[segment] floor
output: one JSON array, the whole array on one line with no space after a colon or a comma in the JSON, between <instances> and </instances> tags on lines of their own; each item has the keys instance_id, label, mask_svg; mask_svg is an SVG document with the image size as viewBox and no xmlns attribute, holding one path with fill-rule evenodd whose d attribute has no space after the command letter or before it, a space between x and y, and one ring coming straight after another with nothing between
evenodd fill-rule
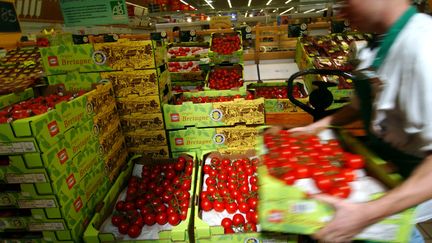
<instances>
[{"instance_id":1,"label":"floor","mask_svg":"<svg viewBox=\"0 0 432 243\"><path fill-rule=\"evenodd\" d=\"M431 220L424 222L420 224L417 226L420 231L422 234L425 240L425 243L432 243L432 220Z\"/></svg>"}]
</instances>

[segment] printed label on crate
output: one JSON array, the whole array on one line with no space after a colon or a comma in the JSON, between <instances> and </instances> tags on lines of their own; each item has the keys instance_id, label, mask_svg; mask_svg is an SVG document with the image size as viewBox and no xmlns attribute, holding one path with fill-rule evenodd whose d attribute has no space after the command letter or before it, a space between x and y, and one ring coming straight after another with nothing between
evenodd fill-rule
<instances>
[{"instance_id":1,"label":"printed label on crate","mask_svg":"<svg viewBox=\"0 0 432 243\"><path fill-rule=\"evenodd\" d=\"M68 162L69 157L66 149L62 149L61 151L57 153L57 157L60 163L61 164L63 165L67 160Z\"/></svg>"},{"instance_id":2,"label":"printed label on crate","mask_svg":"<svg viewBox=\"0 0 432 243\"><path fill-rule=\"evenodd\" d=\"M57 121L53 121L51 122L47 125L48 129L49 132L51 137L54 137L55 136L60 132L59 127L57 123Z\"/></svg>"},{"instance_id":3,"label":"printed label on crate","mask_svg":"<svg viewBox=\"0 0 432 243\"><path fill-rule=\"evenodd\" d=\"M6 179L7 183L13 184L22 183L40 183L47 182L47 180L45 174L39 174L33 173L35 174L6 174Z\"/></svg>"},{"instance_id":4,"label":"printed label on crate","mask_svg":"<svg viewBox=\"0 0 432 243\"><path fill-rule=\"evenodd\" d=\"M47 223L29 223L28 226L29 231L61 231L66 229L63 223L59 222L54 222L50 223L46 222Z\"/></svg>"},{"instance_id":5,"label":"printed label on crate","mask_svg":"<svg viewBox=\"0 0 432 243\"><path fill-rule=\"evenodd\" d=\"M34 199L36 200L30 199L32 200L18 200L18 204L19 208L53 208L57 207L56 203L54 199Z\"/></svg>"},{"instance_id":6,"label":"printed label on crate","mask_svg":"<svg viewBox=\"0 0 432 243\"><path fill-rule=\"evenodd\" d=\"M32 142L16 142L10 143L0 142L0 154L7 154L24 153L35 152L37 151L34 143Z\"/></svg>"},{"instance_id":7,"label":"printed label on crate","mask_svg":"<svg viewBox=\"0 0 432 243\"><path fill-rule=\"evenodd\" d=\"M4 193L0 193L0 207L7 206L11 206L15 205L15 201L16 201L14 196L12 194Z\"/></svg>"}]
</instances>

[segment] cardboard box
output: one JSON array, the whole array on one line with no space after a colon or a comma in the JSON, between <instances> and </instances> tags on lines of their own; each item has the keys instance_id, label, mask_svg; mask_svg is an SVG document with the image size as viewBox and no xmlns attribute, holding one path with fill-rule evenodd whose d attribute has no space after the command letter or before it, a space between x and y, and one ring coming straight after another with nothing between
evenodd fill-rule
<instances>
[{"instance_id":1,"label":"cardboard box","mask_svg":"<svg viewBox=\"0 0 432 243\"><path fill-rule=\"evenodd\" d=\"M84 241L90 243L112 241L122 241L111 231L103 233L101 227L105 220L109 219L113 211L114 204L116 203L120 193L124 190L131 175L139 176L136 171L140 171L140 169L134 169L135 166L140 166L140 164L150 164L155 163L159 164L168 163L172 163L174 159L153 160L141 158L138 155L129 161L126 168L121 173L104 199L102 205L91 220L89 226L84 233ZM182 242L190 242L190 233L188 231L193 219L192 214L194 202L194 197L191 196L190 201L190 206L188 210L187 219L183 221L178 225L169 230L159 232L159 242L165 242L179 241ZM196 166L195 164L192 176L192 181L191 185L195 185ZM154 240L135 239L136 242L149 242ZM185 154L181 156L186 156L197 160L194 154L189 155ZM192 186L189 192L193 196L194 190L194 186Z\"/></svg>"},{"instance_id":2,"label":"cardboard box","mask_svg":"<svg viewBox=\"0 0 432 243\"><path fill-rule=\"evenodd\" d=\"M208 55L211 60L211 62L215 64L228 63L243 63L243 49L242 38L241 33L237 32L232 32L234 33L212 33L211 39L210 42L210 48L208 52ZM235 51L232 53L228 55L219 54L219 53L213 51L212 44L213 46L213 38L218 37L228 36L232 36L233 35L238 35L239 39L240 39L239 50Z\"/></svg>"},{"instance_id":3,"label":"cardboard box","mask_svg":"<svg viewBox=\"0 0 432 243\"><path fill-rule=\"evenodd\" d=\"M195 104L191 102L185 102L180 105L163 104L164 117L167 129L180 129L191 126L200 127L208 127L231 126L239 124L251 125L260 124L264 124L265 120L264 109L264 98L251 100L237 99L233 101L209 103L201 103Z\"/></svg>"},{"instance_id":4,"label":"cardboard box","mask_svg":"<svg viewBox=\"0 0 432 243\"><path fill-rule=\"evenodd\" d=\"M160 90L162 90L169 81L169 73L165 69L165 65L155 69L143 70L127 70L116 72L105 72L101 73L101 77L112 82L114 91L116 97L127 97L130 95L147 96L158 95Z\"/></svg>"},{"instance_id":5,"label":"cardboard box","mask_svg":"<svg viewBox=\"0 0 432 243\"><path fill-rule=\"evenodd\" d=\"M169 147L167 146L156 146L152 147L146 146L140 146L136 147L129 147L128 150L130 153L142 155L147 157L156 158L169 158L170 152Z\"/></svg>"},{"instance_id":6,"label":"cardboard box","mask_svg":"<svg viewBox=\"0 0 432 243\"><path fill-rule=\"evenodd\" d=\"M154 130L161 130L165 128L163 114L161 113L156 113L152 114L143 114L127 115L120 117L120 120L123 132L127 133L128 132L132 132L137 131L135 132Z\"/></svg>"},{"instance_id":7,"label":"cardboard box","mask_svg":"<svg viewBox=\"0 0 432 243\"><path fill-rule=\"evenodd\" d=\"M155 130L157 131L136 132L130 132L125 134L126 144L127 147L146 146L162 146L167 145L167 139L165 130Z\"/></svg>"},{"instance_id":8,"label":"cardboard box","mask_svg":"<svg viewBox=\"0 0 432 243\"><path fill-rule=\"evenodd\" d=\"M34 93L32 88L29 88L19 93L13 93L5 95L1 95L0 98L0 109L4 109L3 108L8 106L19 102L20 101L26 100L31 98L34 97Z\"/></svg>"},{"instance_id":9,"label":"cardboard box","mask_svg":"<svg viewBox=\"0 0 432 243\"><path fill-rule=\"evenodd\" d=\"M183 130L169 131L169 135L170 147L173 152L187 151L192 149L211 150L225 149L229 148L236 149L244 149L248 148L251 149L256 146L256 137L260 134L256 127L236 126L234 127L208 128L188 128Z\"/></svg>"},{"instance_id":10,"label":"cardboard box","mask_svg":"<svg viewBox=\"0 0 432 243\"><path fill-rule=\"evenodd\" d=\"M277 232L285 232L308 235L314 233L326 224L326 221L331 218L334 213L334 209L330 206L315 200L308 199L305 192L297 186L288 186L282 181L270 175L265 165L260 165L258 171L260 184L259 193L260 201L258 205L258 210L262 228L265 230L271 230ZM397 214L393 215L367 228L360 234L355 237L361 240L372 240L378 242L408 242L411 235L412 223L413 209L409 209ZM266 149L261 137L257 149L260 156L264 156ZM376 195L371 195L370 200L376 198ZM371 187L372 183L367 185Z\"/></svg>"},{"instance_id":11,"label":"cardboard box","mask_svg":"<svg viewBox=\"0 0 432 243\"><path fill-rule=\"evenodd\" d=\"M140 114L157 113L161 113L161 102L159 96L153 96L141 97L135 96L137 97L123 98L118 98L117 101L117 105L118 111L120 116Z\"/></svg>"},{"instance_id":12,"label":"cardboard box","mask_svg":"<svg viewBox=\"0 0 432 243\"><path fill-rule=\"evenodd\" d=\"M208 223L202 220L202 213L199 208L200 196L203 186L204 181L203 164L205 164L206 158L215 156L221 158L227 158L232 159L242 157L249 157L253 155L253 151L249 150L243 154L228 155L215 152L206 151L202 151L201 156L201 163L198 170L197 187L195 197L197 200L195 201L194 226L193 224L195 242L236 242L240 243L245 242L287 242L291 243L298 242L298 236L294 235L277 233L263 232L240 233L230 234L224 234L224 229L221 225L213 226L209 225Z\"/></svg>"}]
</instances>

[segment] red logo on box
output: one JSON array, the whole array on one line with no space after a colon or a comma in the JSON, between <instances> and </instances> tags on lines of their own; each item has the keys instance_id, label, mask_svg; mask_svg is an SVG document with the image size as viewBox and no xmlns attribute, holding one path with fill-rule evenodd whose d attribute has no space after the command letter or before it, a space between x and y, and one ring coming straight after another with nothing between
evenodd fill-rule
<instances>
[{"instance_id":1,"label":"red logo on box","mask_svg":"<svg viewBox=\"0 0 432 243\"><path fill-rule=\"evenodd\" d=\"M283 221L283 216L284 212L281 210L271 210L268 215L267 217L267 221L271 223L282 223Z\"/></svg>"},{"instance_id":2,"label":"red logo on box","mask_svg":"<svg viewBox=\"0 0 432 243\"><path fill-rule=\"evenodd\" d=\"M83 206L83 205L82 201L80 197L79 197L74 201L73 205L74 204L75 211L78 212L80 211Z\"/></svg>"},{"instance_id":3,"label":"red logo on box","mask_svg":"<svg viewBox=\"0 0 432 243\"><path fill-rule=\"evenodd\" d=\"M170 114L171 120L171 122L179 122L180 120L180 114L176 113L172 114Z\"/></svg>"},{"instance_id":4,"label":"red logo on box","mask_svg":"<svg viewBox=\"0 0 432 243\"><path fill-rule=\"evenodd\" d=\"M184 145L184 139L182 138L176 138L175 140L175 144L178 145Z\"/></svg>"},{"instance_id":5,"label":"red logo on box","mask_svg":"<svg viewBox=\"0 0 432 243\"><path fill-rule=\"evenodd\" d=\"M57 153L57 156L61 164L64 164L68 159L68 155L66 149L65 149L61 150L61 151Z\"/></svg>"},{"instance_id":6,"label":"red logo on box","mask_svg":"<svg viewBox=\"0 0 432 243\"><path fill-rule=\"evenodd\" d=\"M58 58L57 56L49 56L48 58L48 62L49 66L57 66L59 65Z\"/></svg>"},{"instance_id":7,"label":"red logo on box","mask_svg":"<svg viewBox=\"0 0 432 243\"><path fill-rule=\"evenodd\" d=\"M66 182L68 186L69 190L70 189L76 184L76 181L73 174L70 175L70 176L66 178Z\"/></svg>"},{"instance_id":8,"label":"red logo on box","mask_svg":"<svg viewBox=\"0 0 432 243\"><path fill-rule=\"evenodd\" d=\"M51 136L52 137L53 137L59 133L59 128L57 123L55 120L51 122L48 125L48 130Z\"/></svg>"}]
</instances>

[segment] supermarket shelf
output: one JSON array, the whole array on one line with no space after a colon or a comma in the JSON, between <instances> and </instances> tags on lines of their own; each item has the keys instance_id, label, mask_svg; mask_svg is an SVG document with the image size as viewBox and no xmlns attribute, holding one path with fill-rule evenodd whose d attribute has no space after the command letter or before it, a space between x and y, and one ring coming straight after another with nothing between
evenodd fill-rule
<instances>
[{"instance_id":1,"label":"supermarket shelf","mask_svg":"<svg viewBox=\"0 0 432 243\"><path fill-rule=\"evenodd\" d=\"M278 51L276 52L260 52L258 55L260 60L264 60L281 59L293 59L295 56L295 51Z\"/></svg>"}]
</instances>

